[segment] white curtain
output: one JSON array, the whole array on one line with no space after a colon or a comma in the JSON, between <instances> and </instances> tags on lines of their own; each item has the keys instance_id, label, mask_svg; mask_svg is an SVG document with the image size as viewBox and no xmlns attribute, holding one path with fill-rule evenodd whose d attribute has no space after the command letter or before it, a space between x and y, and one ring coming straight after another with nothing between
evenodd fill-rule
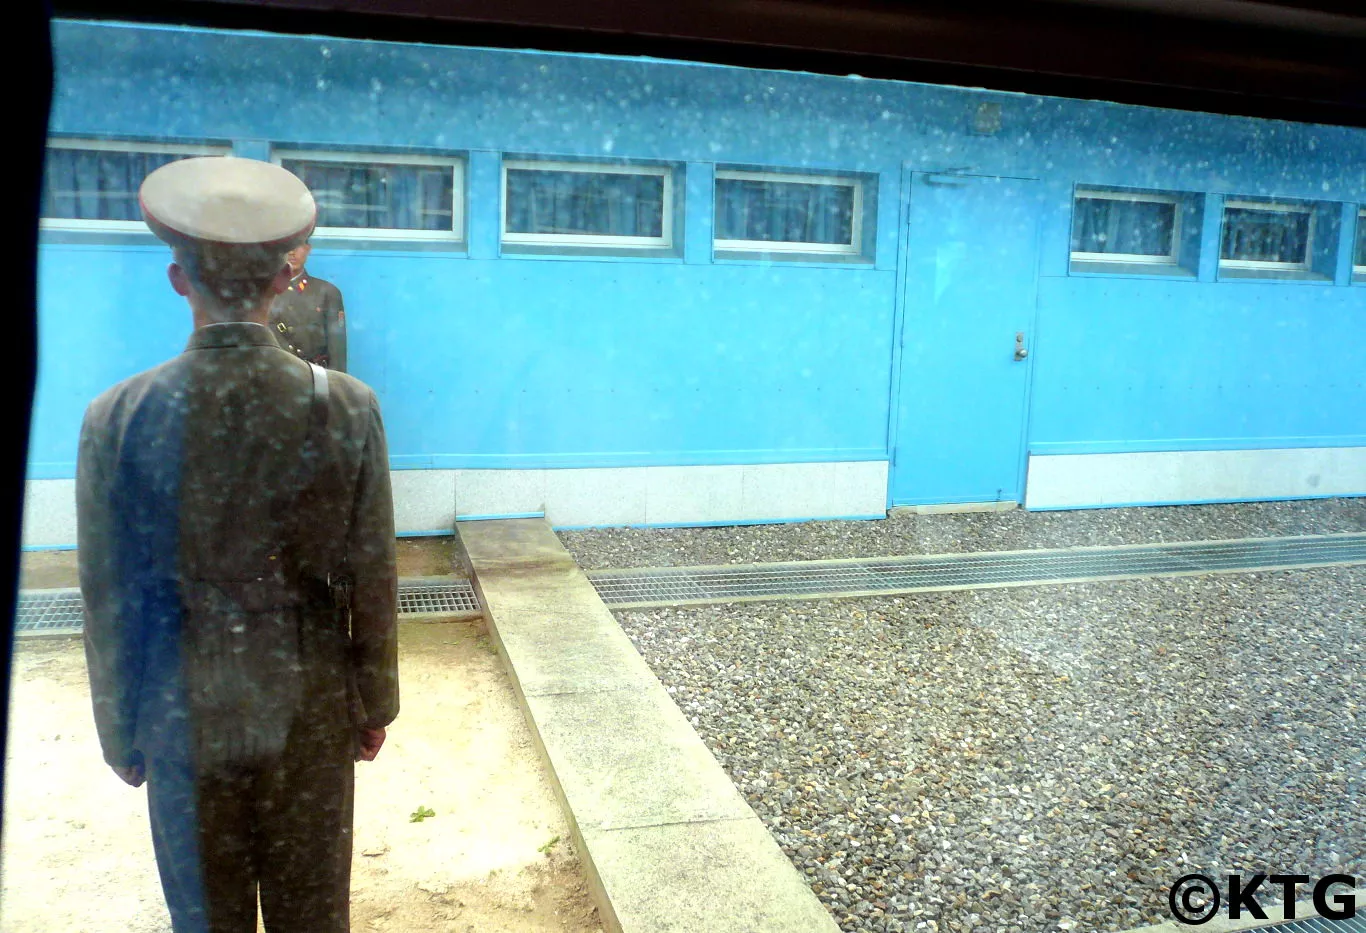
<instances>
[{"instance_id":1,"label":"white curtain","mask_svg":"<svg viewBox=\"0 0 1366 933\"><path fill-rule=\"evenodd\" d=\"M1221 259L1301 264L1306 262L1310 222L1310 215L1306 212L1277 211L1230 207L1225 209Z\"/></svg>"},{"instance_id":2,"label":"white curtain","mask_svg":"<svg viewBox=\"0 0 1366 933\"><path fill-rule=\"evenodd\" d=\"M853 228L854 188L849 185L768 181L755 179L721 179L716 181L715 232L716 239L832 245L852 245Z\"/></svg>"},{"instance_id":3,"label":"white curtain","mask_svg":"<svg viewBox=\"0 0 1366 933\"><path fill-rule=\"evenodd\" d=\"M42 216L46 218L92 220L139 221L142 217L137 198L138 189L147 175L160 166L184 157L174 154L104 150L49 148L47 152Z\"/></svg>"},{"instance_id":4,"label":"white curtain","mask_svg":"<svg viewBox=\"0 0 1366 933\"><path fill-rule=\"evenodd\" d=\"M286 159L282 165L303 180L315 197L319 207L318 226L372 229L403 229L437 231L451 231L453 221L453 171L451 167L396 164L368 164Z\"/></svg>"},{"instance_id":5,"label":"white curtain","mask_svg":"<svg viewBox=\"0 0 1366 933\"><path fill-rule=\"evenodd\" d=\"M507 171L507 233L617 236L658 238L663 235L664 177L656 174L631 174L511 168Z\"/></svg>"},{"instance_id":6,"label":"white curtain","mask_svg":"<svg viewBox=\"0 0 1366 933\"><path fill-rule=\"evenodd\" d=\"M1072 251L1076 252L1166 257L1174 252L1172 240L1175 227L1176 204L1163 202L1077 197Z\"/></svg>"}]
</instances>

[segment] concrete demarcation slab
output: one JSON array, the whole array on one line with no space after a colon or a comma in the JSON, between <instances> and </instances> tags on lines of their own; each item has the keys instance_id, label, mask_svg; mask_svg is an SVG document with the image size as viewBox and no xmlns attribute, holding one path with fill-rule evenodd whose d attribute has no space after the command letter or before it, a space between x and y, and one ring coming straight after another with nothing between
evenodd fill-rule
<instances>
[{"instance_id":1,"label":"concrete demarcation slab","mask_svg":"<svg viewBox=\"0 0 1366 933\"><path fill-rule=\"evenodd\" d=\"M543 743L555 752L556 776L573 807L575 821L581 830L630 828L713 820L743 819L754 814L677 708L667 709L648 688L530 697L527 704Z\"/></svg>"},{"instance_id":2,"label":"concrete demarcation slab","mask_svg":"<svg viewBox=\"0 0 1366 933\"><path fill-rule=\"evenodd\" d=\"M704 931L793 931L837 931L837 926L756 816L743 819L695 822L584 832L588 877L605 888L604 900L609 903L618 930L663 933L700 933Z\"/></svg>"},{"instance_id":3,"label":"concrete demarcation slab","mask_svg":"<svg viewBox=\"0 0 1366 933\"><path fill-rule=\"evenodd\" d=\"M608 929L625 933L836 933L837 925L746 802L616 622L590 582L542 518L459 523L458 534L471 578L571 825L602 918Z\"/></svg>"},{"instance_id":4,"label":"concrete demarcation slab","mask_svg":"<svg viewBox=\"0 0 1366 933\"><path fill-rule=\"evenodd\" d=\"M577 569L577 564L543 519L511 519L465 522L459 522L457 530L457 537L466 557L487 573L502 569L523 570L542 565Z\"/></svg>"},{"instance_id":5,"label":"concrete demarcation slab","mask_svg":"<svg viewBox=\"0 0 1366 933\"><path fill-rule=\"evenodd\" d=\"M497 614L499 623L494 629L506 654L518 657L517 688L522 697L534 697L648 687L655 677L621 629L609 630L596 615L588 617L569 611L522 611Z\"/></svg>"}]
</instances>

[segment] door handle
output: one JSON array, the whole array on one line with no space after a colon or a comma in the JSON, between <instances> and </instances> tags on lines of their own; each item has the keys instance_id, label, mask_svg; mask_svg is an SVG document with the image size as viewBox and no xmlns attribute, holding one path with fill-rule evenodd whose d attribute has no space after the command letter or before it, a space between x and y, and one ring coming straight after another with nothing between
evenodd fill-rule
<instances>
[{"instance_id":1,"label":"door handle","mask_svg":"<svg viewBox=\"0 0 1366 933\"><path fill-rule=\"evenodd\" d=\"M1021 361L1027 358L1028 352L1024 345L1024 332L1017 332L1015 336L1016 345L1013 358L1017 361Z\"/></svg>"}]
</instances>

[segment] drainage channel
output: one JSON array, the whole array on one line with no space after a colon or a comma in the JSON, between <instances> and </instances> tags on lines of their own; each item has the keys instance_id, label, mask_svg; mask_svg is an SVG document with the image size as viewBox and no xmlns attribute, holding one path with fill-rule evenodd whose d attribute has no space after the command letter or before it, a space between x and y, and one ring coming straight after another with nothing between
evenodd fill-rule
<instances>
[{"instance_id":1,"label":"drainage channel","mask_svg":"<svg viewBox=\"0 0 1366 933\"><path fill-rule=\"evenodd\" d=\"M19 595L14 629L16 636L70 635L82 632L83 605L79 589L65 589L23 591ZM436 582L429 579L400 582L398 596L400 618L414 619L421 617L469 617L481 614L481 607L469 581Z\"/></svg>"},{"instance_id":2,"label":"drainage channel","mask_svg":"<svg viewBox=\"0 0 1366 933\"><path fill-rule=\"evenodd\" d=\"M1366 534L1345 534L1124 546L929 555L921 556L743 565L594 571L588 574L605 603L614 608L644 608L656 606L897 594L924 591L983 588L1361 564L1366 564Z\"/></svg>"},{"instance_id":3,"label":"drainage channel","mask_svg":"<svg viewBox=\"0 0 1366 933\"><path fill-rule=\"evenodd\" d=\"M1248 933L1302 933L1366 933L1366 914L1337 920L1326 919L1319 917L1298 919L1255 928Z\"/></svg>"}]
</instances>

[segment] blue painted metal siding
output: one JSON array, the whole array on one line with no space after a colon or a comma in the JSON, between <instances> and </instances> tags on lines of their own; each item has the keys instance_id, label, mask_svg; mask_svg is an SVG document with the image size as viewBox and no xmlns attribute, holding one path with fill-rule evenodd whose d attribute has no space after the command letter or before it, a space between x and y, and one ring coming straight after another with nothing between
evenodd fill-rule
<instances>
[{"instance_id":1,"label":"blue painted metal siding","mask_svg":"<svg viewBox=\"0 0 1366 933\"><path fill-rule=\"evenodd\" d=\"M889 82L650 61L67 22L54 27L58 77L51 130L60 135L235 141L240 154L262 156L274 145L456 153L468 159L468 243L460 250L320 246L310 267L346 293L353 371L380 391L395 467L544 466L870 459L886 457L901 296L903 172L951 169L1041 179L1039 287L1027 444L1042 452L1335 443L1366 434L1359 347L1366 345L1366 287L1351 284L1345 246L1338 251L1332 284L1218 282L1217 218L1222 196L1272 196L1330 201L1350 225L1366 195L1366 132ZM98 390L179 350L188 332L188 314L165 283L166 251L148 237L140 245L98 246L48 242L41 255L41 366L30 476L71 476L80 412ZM499 159L503 153L665 160L680 166L683 244L675 259L505 258L498 247ZM711 249L711 173L718 164L865 173L877 182L870 263L852 264L713 260ZM1190 280L1072 276L1068 262L1072 189L1078 183L1194 192L1206 203L1200 262ZM1003 103L1003 130L996 137L971 134L972 114L983 99Z\"/></svg>"},{"instance_id":2,"label":"blue painted metal siding","mask_svg":"<svg viewBox=\"0 0 1366 933\"><path fill-rule=\"evenodd\" d=\"M1035 370L1031 448L1040 454L1366 444L1366 371L1360 350L1366 331L1366 293L1358 287L1237 283L1207 284L1122 278L1051 277L1040 280L1040 303L1044 313L1036 348L1042 363Z\"/></svg>"},{"instance_id":3,"label":"blue painted metal siding","mask_svg":"<svg viewBox=\"0 0 1366 933\"><path fill-rule=\"evenodd\" d=\"M66 246L44 249L39 264L39 360L28 470L30 479L73 478L77 438L85 407L97 395L117 381L156 365L184 349L192 328L185 301L171 290L166 275L170 251L159 246Z\"/></svg>"},{"instance_id":4,"label":"blue painted metal siding","mask_svg":"<svg viewBox=\"0 0 1366 933\"><path fill-rule=\"evenodd\" d=\"M858 459L881 456L885 431L892 275L842 270L838 291L825 282L828 270L784 270L778 274L749 267L695 266L673 263L558 262L526 259L488 261L369 257L336 263L357 337L355 372L382 393L394 463L404 467L555 466ZM374 340L362 327L380 330Z\"/></svg>"}]
</instances>

